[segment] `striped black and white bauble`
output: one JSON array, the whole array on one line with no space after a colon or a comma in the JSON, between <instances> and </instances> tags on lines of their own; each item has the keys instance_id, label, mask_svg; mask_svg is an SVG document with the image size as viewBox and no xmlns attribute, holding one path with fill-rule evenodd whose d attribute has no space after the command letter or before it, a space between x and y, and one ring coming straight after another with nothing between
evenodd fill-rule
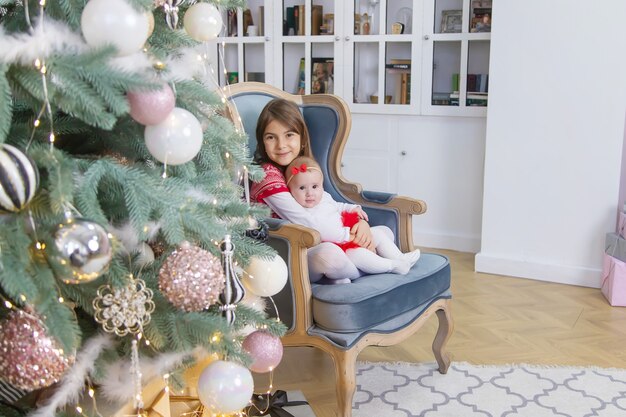
<instances>
[{"instance_id":1,"label":"striped black and white bauble","mask_svg":"<svg viewBox=\"0 0 626 417\"><path fill-rule=\"evenodd\" d=\"M19 211L25 207L35 194L39 183L39 177L38 170L31 158L15 147L7 144L2 144L0 148L0 211L7 212L15 212Z\"/></svg>"}]
</instances>

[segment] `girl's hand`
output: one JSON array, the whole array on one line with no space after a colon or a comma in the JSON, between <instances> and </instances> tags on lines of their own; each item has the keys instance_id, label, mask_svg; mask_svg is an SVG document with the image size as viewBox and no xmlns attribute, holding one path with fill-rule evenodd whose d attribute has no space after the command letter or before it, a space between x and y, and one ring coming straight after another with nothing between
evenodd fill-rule
<instances>
[{"instance_id":1,"label":"girl's hand","mask_svg":"<svg viewBox=\"0 0 626 417\"><path fill-rule=\"evenodd\" d=\"M351 228L351 233L352 241L362 247L373 251L374 247L372 235L370 227L368 223L364 220L361 220Z\"/></svg>"},{"instance_id":2,"label":"girl's hand","mask_svg":"<svg viewBox=\"0 0 626 417\"><path fill-rule=\"evenodd\" d=\"M361 208L359 207L354 210L354 212L356 212L358 214L359 218L363 219L367 221L369 221L367 213Z\"/></svg>"}]
</instances>

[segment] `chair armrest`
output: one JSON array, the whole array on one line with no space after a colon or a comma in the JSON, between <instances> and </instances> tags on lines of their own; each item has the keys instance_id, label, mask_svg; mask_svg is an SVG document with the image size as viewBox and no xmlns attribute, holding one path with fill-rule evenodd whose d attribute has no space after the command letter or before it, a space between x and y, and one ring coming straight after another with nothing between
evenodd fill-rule
<instances>
[{"instance_id":1,"label":"chair armrest","mask_svg":"<svg viewBox=\"0 0 626 417\"><path fill-rule=\"evenodd\" d=\"M289 260L286 260L289 268L294 299L292 304L295 306L293 327L288 333L288 335L298 336L307 334L307 330L313 325L312 304L311 300L312 296L311 284L309 278L307 255L307 249L321 243L320 233L315 230L304 226L293 224L287 221L278 219L266 219L270 237L287 240L289 243Z\"/></svg>"},{"instance_id":2,"label":"chair armrest","mask_svg":"<svg viewBox=\"0 0 626 417\"><path fill-rule=\"evenodd\" d=\"M396 215L398 223L398 240L400 248L403 252L411 251L415 249L412 233L412 216L422 214L427 210L426 203L421 200L389 193L379 192L363 191L361 184L343 182L338 184L342 193L355 204L359 204L365 209L369 207L385 211L391 211Z\"/></svg>"}]
</instances>

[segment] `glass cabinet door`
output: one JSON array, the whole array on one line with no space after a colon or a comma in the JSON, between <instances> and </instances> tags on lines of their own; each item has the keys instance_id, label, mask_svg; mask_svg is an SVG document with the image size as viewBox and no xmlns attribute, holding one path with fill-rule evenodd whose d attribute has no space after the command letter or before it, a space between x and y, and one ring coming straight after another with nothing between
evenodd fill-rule
<instances>
[{"instance_id":1,"label":"glass cabinet door","mask_svg":"<svg viewBox=\"0 0 626 417\"><path fill-rule=\"evenodd\" d=\"M267 26L270 22L271 11L265 5L265 0L248 0L247 7L234 10L222 9L223 28L221 36L218 40L215 56L211 58L216 63L214 67L218 70L217 79L218 85L223 86L245 81L271 82L272 62L265 57L271 55L270 38L265 33L272 28Z\"/></svg>"},{"instance_id":2,"label":"glass cabinet door","mask_svg":"<svg viewBox=\"0 0 626 417\"><path fill-rule=\"evenodd\" d=\"M424 5L424 43L422 65L426 69L423 80L424 89L422 93L423 108L426 114L443 114L484 115L488 100L488 91L491 15L492 0L432 0Z\"/></svg>"},{"instance_id":3,"label":"glass cabinet door","mask_svg":"<svg viewBox=\"0 0 626 417\"><path fill-rule=\"evenodd\" d=\"M416 110L419 100L411 100L412 90L419 90L419 85L411 81L419 78L418 65L413 65L413 59L420 52L415 30L421 30L420 26L414 24L416 15L422 11L414 10L415 4L410 0L353 0L353 9L346 12L350 18L346 27L351 27L353 31L348 43L346 62L354 64L350 72L352 87L351 95L346 94L346 100L352 99L352 107L356 110L378 112L385 111L405 113ZM361 104L377 105L367 107Z\"/></svg>"},{"instance_id":4,"label":"glass cabinet door","mask_svg":"<svg viewBox=\"0 0 626 417\"><path fill-rule=\"evenodd\" d=\"M280 55L277 59L282 63L282 81L279 85L284 91L294 94L337 94L337 68L338 64L336 60L338 55L336 49L340 47L338 27L335 20L342 15L336 8L338 4L332 0L284 0L279 3L275 12L283 18L283 27L279 38L281 46Z\"/></svg>"}]
</instances>

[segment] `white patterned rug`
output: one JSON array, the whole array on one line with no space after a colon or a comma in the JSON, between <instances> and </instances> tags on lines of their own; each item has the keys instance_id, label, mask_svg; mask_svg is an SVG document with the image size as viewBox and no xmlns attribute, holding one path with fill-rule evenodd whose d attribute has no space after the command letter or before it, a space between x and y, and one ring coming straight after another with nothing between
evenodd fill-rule
<instances>
[{"instance_id":1,"label":"white patterned rug","mask_svg":"<svg viewBox=\"0 0 626 417\"><path fill-rule=\"evenodd\" d=\"M626 417L626 370L618 369L563 367L546 367L531 365L481 366L453 362L446 375L439 374L435 363L420 364L404 363L359 363L357 369L357 391L354 396L353 417L581 417Z\"/></svg>"}]
</instances>

